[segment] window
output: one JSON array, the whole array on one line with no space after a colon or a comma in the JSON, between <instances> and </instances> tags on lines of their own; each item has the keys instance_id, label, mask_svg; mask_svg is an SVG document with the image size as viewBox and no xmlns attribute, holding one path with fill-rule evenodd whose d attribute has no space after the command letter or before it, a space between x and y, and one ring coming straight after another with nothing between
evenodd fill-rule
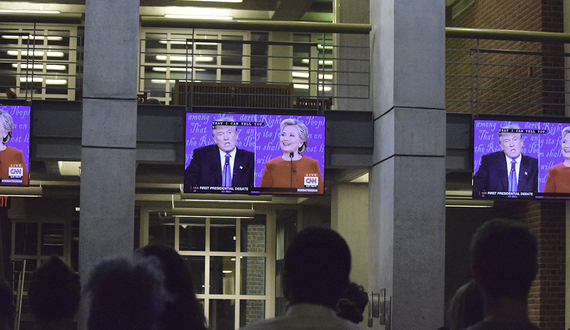
<instances>
[{"instance_id":1,"label":"window","mask_svg":"<svg viewBox=\"0 0 570 330\"><path fill-rule=\"evenodd\" d=\"M195 291L199 300L203 303L205 314L209 323L209 330L230 330L237 329L249 323L258 321L273 316L274 294L274 263L275 255L273 246L275 241L274 227L268 224L267 214L257 214L252 218L185 217L168 215L164 212L150 212L149 217L149 243L161 243L169 245L176 249L185 260L191 271Z\"/></svg>"}]
</instances>

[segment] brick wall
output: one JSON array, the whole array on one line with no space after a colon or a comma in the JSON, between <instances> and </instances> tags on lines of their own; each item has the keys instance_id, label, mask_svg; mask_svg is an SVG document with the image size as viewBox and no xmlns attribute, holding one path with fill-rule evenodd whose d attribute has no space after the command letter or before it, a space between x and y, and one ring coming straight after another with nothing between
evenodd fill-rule
<instances>
[{"instance_id":1,"label":"brick wall","mask_svg":"<svg viewBox=\"0 0 570 330\"><path fill-rule=\"evenodd\" d=\"M481 40L478 45L476 40L447 38L447 49L489 49L512 50L544 53L529 55L518 55L485 53L447 52L447 60L465 65L447 65L447 99L466 97L466 93L471 93L472 79L458 77L474 71L470 64L475 58L480 64L476 69L479 74L479 113L515 114L520 115L545 115L564 116L564 81L563 58L549 55L563 52L563 45L549 42L528 42L492 40ZM565 201L535 202L519 202L509 201L495 203L494 211L496 216L520 220L528 225L537 236L539 244L539 271L529 297L529 311L531 320L545 330L564 329L565 305ZM449 19L446 26L457 27L555 32L563 32L563 0L522 0L512 1L476 0L474 5L454 19ZM455 112L472 112L469 102L447 102L447 110ZM493 77L498 75L518 78L499 81L484 77ZM483 91L491 88L499 91ZM502 66L489 64L502 63ZM508 101L497 105L502 100Z\"/></svg>"},{"instance_id":2,"label":"brick wall","mask_svg":"<svg viewBox=\"0 0 570 330\"><path fill-rule=\"evenodd\" d=\"M556 56L545 56L543 52L562 54L563 48L562 44L495 40L481 40L448 38L446 42L447 77L446 88L447 110L453 112L495 113L525 115L564 115L564 83L563 58ZM448 20L447 26L457 27L555 32L562 32L562 0L529 0L511 1L477 0L471 7L455 18ZM498 53L494 50L516 51L516 53Z\"/></svg>"},{"instance_id":3,"label":"brick wall","mask_svg":"<svg viewBox=\"0 0 570 330\"><path fill-rule=\"evenodd\" d=\"M244 267L242 273L244 284L242 294L251 295L265 295L265 272L266 266L264 257L244 257L242 260L242 267ZM265 252L266 240L266 236L265 225L247 224L243 221L241 226L246 226L247 248L247 252ZM245 306L246 310L245 315L245 322L248 324L257 321L265 319L265 301L255 300L245 300Z\"/></svg>"}]
</instances>

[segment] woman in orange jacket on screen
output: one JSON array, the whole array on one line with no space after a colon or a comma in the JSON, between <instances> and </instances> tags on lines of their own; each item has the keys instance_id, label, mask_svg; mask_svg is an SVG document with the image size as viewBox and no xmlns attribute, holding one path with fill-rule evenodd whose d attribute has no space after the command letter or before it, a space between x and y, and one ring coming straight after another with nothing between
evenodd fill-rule
<instances>
[{"instance_id":1,"label":"woman in orange jacket on screen","mask_svg":"<svg viewBox=\"0 0 570 330\"><path fill-rule=\"evenodd\" d=\"M28 172L22 151L19 150L6 145L12 138L13 125L14 126L12 117L8 112L0 110L0 134L2 137L2 144L0 144L0 177L1 185L28 185L29 181Z\"/></svg>"},{"instance_id":2,"label":"woman in orange jacket on screen","mask_svg":"<svg viewBox=\"0 0 570 330\"><path fill-rule=\"evenodd\" d=\"M318 162L302 154L307 150L308 132L306 125L296 119L290 118L282 121L280 127L279 140L279 144L283 152L281 156L270 160L266 162L260 186L262 187L283 188L297 188L296 192L303 193L317 193L322 194L324 190L324 185Z\"/></svg>"}]
</instances>

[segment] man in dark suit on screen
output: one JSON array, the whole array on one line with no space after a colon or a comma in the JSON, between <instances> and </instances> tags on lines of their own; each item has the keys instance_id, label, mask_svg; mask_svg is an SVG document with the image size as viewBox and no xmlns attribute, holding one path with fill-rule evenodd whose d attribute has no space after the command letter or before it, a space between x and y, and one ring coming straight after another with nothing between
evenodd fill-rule
<instances>
[{"instance_id":1,"label":"man in dark suit on screen","mask_svg":"<svg viewBox=\"0 0 570 330\"><path fill-rule=\"evenodd\" d=\"M481 196L481 193L490 191L497 192L536 192L538 189L538 159L520 154L523 144L523 138L521 133L515 132L508 132L520 129L515 124L501 128L508 131L506 132L499 130L499 141L502 151L491 153L483 156L478 170L473 179L473 188L474 196Z\"/></svg>"},{"instance_id":2,"label":"man in dark suit on screen","mask_svg":"<svg viewBox=\"0 0 570 330\"><path fill-rule=\"evenodd\" d=\"M231 118L222 118L216 121L227 125L212 125L212 136L215 144L195 149L193 155L191 162L185 171L184 180L185 191L191 191L193 186L238 187L252 187L254 183L254 153L236 147L239 133L236 125L229 125L234 120Z\"/></svg>"}]
</instances>

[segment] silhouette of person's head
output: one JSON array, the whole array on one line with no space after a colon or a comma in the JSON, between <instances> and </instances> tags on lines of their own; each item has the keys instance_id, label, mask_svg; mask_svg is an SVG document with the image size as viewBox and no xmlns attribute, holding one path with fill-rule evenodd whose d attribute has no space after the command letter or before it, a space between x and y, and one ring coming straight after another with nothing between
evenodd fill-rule
<instances>
[{"instance_id":1,"label":"silhouette of person's head","mask_svg":"<svg viewBox=\"0 0 570 330\"><path fill-rule=\"evenodd\" d=\"M161 327L160 320L165 303L168 298L164 291L162 273L159 269L158 260L154 258L129 258L118 256L100 261L94 268L85 289L89 299L88 330L153 330Z\"/></svg>"},{"instance_id":2,"label":"silhouette of person's head","mask_svg":"<svg viewBox=\"0 0 570 330\"><path fill-rule=\"evenodd\" d=\"M448 312L448 317L450 326L450 330L460 330L484 320L484 306L482 297L474 281L470 281L459 288L451 299L450 306Z\"/></svg>"},{"instance_id":3,"label":"silhouette of person's head","mask_svg":"<svg viewBox=\"0 0 570 330\"><path fill-rule=\"evenodd\" d=\"M135 251L135 255L146 258L155 257L160 261L160 269L163 273L165 278L164 284L166 289L172 297L173 300L168 302L165 307L163 318L163 325L165 330L186 329L205 329L205 318L202 306L196 298L190 271L187 266L184 260L176 250L164 245L150 244Z\"/></svg>"},{"instance_id":4,"label":"silhouette of person's head","mask_svg":"<svg viewBox=\"0 0 570 330\"><path fill-rule=\"evenodd\" d=\"M290 304L307 303L320 304L334 308L348 284L351 265L351 258L349 248L344 239L331 229L313 227L305 229L298 233L287 250L284 259L284 293Z\"/></svg>"},{"instance_id":5,"label":"silhouette of person's head","mask_svg":"<svg viewBox=\"0 0 570 330\"><path fill-rule=\"evenodd\" d=\"M15 308L13 300L13 292L11 287L8 282L5 278L0 278L0 330L9 330L13 328L14 322L14 316Z\"/></svg>"},{"instance_id":6,"label":"silhouette of person's head","mask_svg":"<svg viewBox=\"0 0 570 330\"><path fill-rule=\"evenodd\" d=\"M338 301L336 306L337 314L338 316L358 324L363 320L363 313L366 306L369 300L368 295L365 291L363 286L353 282L351 282L347 287L342 296Z\"/></svg>"},{"instance_id":7,"label":"silhouette of person's head","mask_svg":"<svg viewBox=\"0 0 570 330\"><path fill-rule=\"evenodd\" d=\"M473 236L470 248L473 274L476 281L490 297L496 299L500 297L506 297L519 300L526 300L532 283L537 273L538 268L537 255L537 240L528 227L518 222L500 219L494 219L485 223L478 228Z\"/></svg>"},{"instance_id":8,"label":"silhouette of person's head","mask_svg":"<svg viewBox=\"0 0 570 330\"><path fill-rule=\"evenodd\" d=\"M70 269L70 267L58 256L52 255L48 260L35 271L31 278L28 292L28 296L31 310L35 317L36 327L43 329L57 325L60 327L70 327L79 308L81 287L78 274Z\"/></svg>"}]
</instances>

